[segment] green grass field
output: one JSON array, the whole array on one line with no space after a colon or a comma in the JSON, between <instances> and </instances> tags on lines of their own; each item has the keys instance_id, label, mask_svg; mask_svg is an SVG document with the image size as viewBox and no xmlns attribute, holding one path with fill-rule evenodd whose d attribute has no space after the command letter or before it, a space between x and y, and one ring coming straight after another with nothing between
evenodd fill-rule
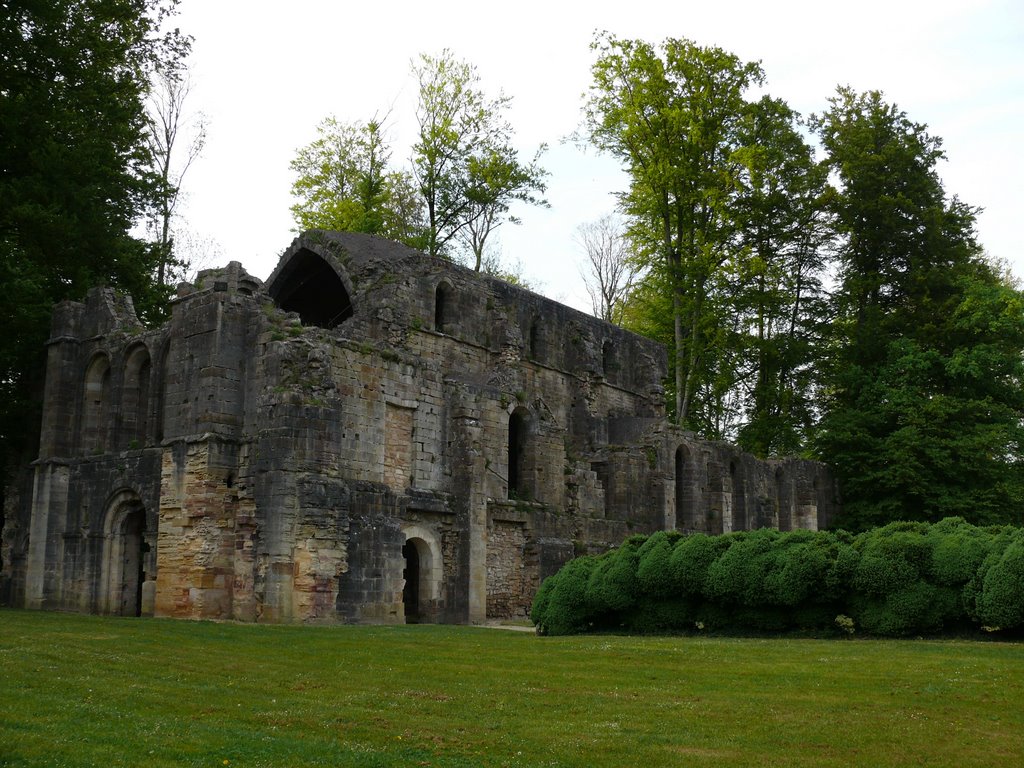
<instances>
[{"instance_id":1,"label":"green grass field","mask_svg":"<svg viewBox=\"0 0 1024 768\"><path fill-rule=\"evenodd\" d=\"M1024 645L992 642L610 637L547 638L496 629L445 626L341 627L262 626L111 618L0 610L0 765L5 766L678 766L1024 766Z\"/></svg>"}]
</instances>

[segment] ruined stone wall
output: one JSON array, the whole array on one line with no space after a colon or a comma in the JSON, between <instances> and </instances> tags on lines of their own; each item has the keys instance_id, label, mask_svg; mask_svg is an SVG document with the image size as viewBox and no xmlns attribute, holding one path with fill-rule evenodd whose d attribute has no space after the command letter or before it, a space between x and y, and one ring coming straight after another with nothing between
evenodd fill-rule
<instances>
[{"instance_id":1,"label":"ruined stone wall","mask_svg":"<svg viewBox=\"0 0 1024 768\"><path fill-rule=\"evenodd\" d=\"M233 603L237 557L246 558L246 543L243 533L249 516L239 512L239 498L232 479L237 470L237 444L213 439L175 441L164 453L161 471L161 488L157 558L160 566L157 578L156 612L160 615L196 618L233 618Z\"/></svg>"},{"instance_id":2,"label":"ruined stone wall","mask_svg":"<svg viewBox=\"0 0 1024 768\"><path fill-rule=\"evenodd\" d=\"M662 384L667 362L661 346L519 288L375 238L314 232L296 240L265 287L236 264L202 273L194 285L181 285L169 323L148 331L139 326L129 302L108 291L93 291L85 303L57 307L49 350L40 456L27 502L6 517L3 566L8 592L31 607L253 621L350 622L471 621L525 615L541 580L576 555L607 550L631 534L674 528L714 533L768 525L783 528L825 526L835 508L834 485L824 467L808 461L759 461L728 444L704 442L665 423Z\"/></svg>"},{"instance_id":3,"label":"ruined stone wall","mask_svg":"<svg viewBox=\"0 0 1024 768\"><path fill-rule=\"evenodd\" d=\"M524 618L528 616L532 598L540 584L540 564L538 546L530 525L530 509L497 503L491 505L488 529L487 570L487 618Z\"/></svg>"}]
</instances>

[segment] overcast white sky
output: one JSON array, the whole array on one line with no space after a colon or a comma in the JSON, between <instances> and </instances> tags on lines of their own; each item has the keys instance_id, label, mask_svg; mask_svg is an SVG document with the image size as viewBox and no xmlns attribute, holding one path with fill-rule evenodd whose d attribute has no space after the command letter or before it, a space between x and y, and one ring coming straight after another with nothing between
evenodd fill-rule
<instances>
[{"instance_id":1,"label":"overcast white sky","mask_svg":"<svg viewBox=\"0 0 1024 768\"><path fill-rule=\"evenodd\" d=\"M549 171L548 210L522 209L522 225L503 225L498 234L502 259L516 262L542 293L583 309L590 308L578 274L582 255L574 240L575 228L613 209L612 192L626 188L626 180L614 161L560 142L577 127L592 60L589 44L596 29L656 43L667 37L683 37L733 52L744 60L761 60L767 76L767 90L805 115L822 111L839 83L860 91L878 89L942 140L949 159L939 168L948 192L985 209L979 220L980 239L991 254L1009 260L1018 276L1024 277L1024 238L1019 220L1024 210L1024 4L1017 0L864 0L839 4L825 0L724 0L696 3L689 0L558 2L353 2L317 0L182 0L177 25L194 37L192 109L206 114L210 131L205 151L186 176L184 214L190 228L217 244L209 267L237 259L254 275L265 280L292 239L290 162L297 148L313 140L317 123L328 114L346 122L389 113L395 163L406 163L412 141L416 92L409 64L421 52L436 54L446 47L478 67L484 89L495 96L500 89L515 100L509 115L522 153L528 157L542 141L550 147L542 162Z\"/></svg>"}]
</instances>

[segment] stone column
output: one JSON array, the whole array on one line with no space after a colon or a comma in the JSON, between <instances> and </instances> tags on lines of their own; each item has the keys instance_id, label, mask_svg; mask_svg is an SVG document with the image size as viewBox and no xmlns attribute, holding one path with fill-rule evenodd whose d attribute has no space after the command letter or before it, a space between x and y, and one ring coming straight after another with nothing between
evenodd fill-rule
<instances>
[{"instance_id":1,"label":"stone column","mask_svg":"<svg viewBox=\"0 0 1024 768\"><path fill-rule=\"evenodd\" d=\"M487 499L485 491L486 464L482 449L483 431L480 408L465 395L453 410L454 451L452 456L454 491L467 534L467 622L472 623L482 623L486 620L487 548Z\"/></svg>"},{"instance_id":2,"label":"stone column","mask_svg":"<svg viewBox=\"0 0 1024 768\"><path fill-rule=\"evenodd\" d=\"M48 463L36 466L33 488L31 519L26 567L25 608L39 609L58 604L60 587L58 576L63 565L58 557L59 539L66 515L69 480L69 468L65 465Z\"/></svg>"}]
</instances>

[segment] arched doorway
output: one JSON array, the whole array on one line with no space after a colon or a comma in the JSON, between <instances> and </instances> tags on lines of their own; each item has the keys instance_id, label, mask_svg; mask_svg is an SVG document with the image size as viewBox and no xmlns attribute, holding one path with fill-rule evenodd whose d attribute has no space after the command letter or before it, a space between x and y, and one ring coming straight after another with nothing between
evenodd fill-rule
<instances>
[{"instance_id":1,"label":"arched doorway","mask_svg":"<svg viewBox=\"0 0 1024 768\"><path fill-rule=\"evenodd\" d=\"M405 584L403 588L403 600L406 623L417 623L420 619L420 560L418 550L414 540L407 540L403 547L402 552L405 562L403 573Z\"/></svg>"},{"instance_id":2,"label":"arched doorway","mask_svg":"<svg viewBox=\"0 0 1024 768\"><path fill-rule=\"evenodd\" d=\"M142 590L145 579L144 566L144 555L148 548L143 537L145 530L144 510L137 509L128 513L124 518L119 534L122 539L118 602L117 614L125 616L140 616L142 607Z\"/></svg>"},{"instance_id":3,"label":"arched doorway","mask_svg":"<svg viewBox=\"0 0 1024 768\"><path fill-rule=\"evenodd\" d=\"M404 610L406 623L436 622L443 608L440 598L441 592L442 564L441 548L436 533L427 526L419 525L409 525L402 528L407 540L402 547L403 565L402 575L404 580L402 592Z\"/></svg>"},{"instance_id":4,"label":"arched doorway","mask_svg":"<svg viewBox=\"0 0 1024 768\"><path fill-rule=\"evenodd\" d=\"M145 508L137 494L129 490L117 492L108 504L104 534L104 549L102 583L100 598L100 606L103 613L125 616L151 615L153 611L153 588L155 584L155 571L150 542L152 532L147 531Z\"/></svg>"}]
</instances>

